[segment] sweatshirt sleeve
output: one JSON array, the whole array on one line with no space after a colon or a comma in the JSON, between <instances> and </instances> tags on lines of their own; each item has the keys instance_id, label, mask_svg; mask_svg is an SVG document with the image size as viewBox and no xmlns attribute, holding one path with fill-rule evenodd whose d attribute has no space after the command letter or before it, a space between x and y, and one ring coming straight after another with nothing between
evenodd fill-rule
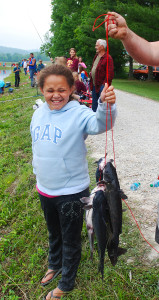
<instances>
[{"instance_id":1,"label":"sweatshirt sleeve","mask_svg":"<svg viewBox=\"0 0 159 300\"><path fill-rule=\"evenodd\" d=\"M108 112L107 109L107 103L102 103L99 97L98 103L98 107L96 112L94 112L90 109L86 107L83 109L81 117L78 122L80 122L79 125L82 129L85 135L86 134L95 135L106 131L106 118L107 120L107 130L110 130L111 128L111 123L113 128L113 126L114 126L117 113L116 106L116 104L111 105L111 110L109 104L108 106Z\"/></svg>"}]
</instances>

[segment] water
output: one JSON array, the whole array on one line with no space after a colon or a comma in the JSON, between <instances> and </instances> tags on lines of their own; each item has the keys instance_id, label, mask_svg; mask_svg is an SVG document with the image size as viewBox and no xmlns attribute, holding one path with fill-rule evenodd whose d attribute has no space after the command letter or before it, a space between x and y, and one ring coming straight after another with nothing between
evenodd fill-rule
<instances>
[{"instance_id":1,"label":"water","mask_svg":"<svg viewBox=\"0 0 159 300\"><path fill-rule=\"evenodd\" d=\"M12 71L10 70L0 70L0 80L4 80L4 78L8 77Z\"/></svg>"}]
</instances>

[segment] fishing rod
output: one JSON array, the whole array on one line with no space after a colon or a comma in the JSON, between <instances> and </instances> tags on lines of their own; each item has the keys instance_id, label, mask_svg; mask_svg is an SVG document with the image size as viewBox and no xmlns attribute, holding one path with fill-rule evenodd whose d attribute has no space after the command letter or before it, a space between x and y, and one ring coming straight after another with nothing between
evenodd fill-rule
<instances>
[{"instance_id":1,"label":"fishing rod","mask_svg":"<svg viewBox=\"0 0 159 300\"><path fill-rule=\"evenodd\" d=\"M30 16L29 17L29 18L32 24L38 35L42 43L43 43L43 41L37 29Z\"/></svg>"}]
</instances>

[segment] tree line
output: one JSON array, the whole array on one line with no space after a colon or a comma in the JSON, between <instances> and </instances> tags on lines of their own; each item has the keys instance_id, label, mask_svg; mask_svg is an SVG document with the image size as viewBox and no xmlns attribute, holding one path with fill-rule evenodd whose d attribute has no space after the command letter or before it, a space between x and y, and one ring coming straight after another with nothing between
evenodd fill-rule
<instances>
[{"instance_id":1,"label":"tree line","mask_svg":"<svg viewBox=\"0 0 159 300\"><path fill-rule=\"evenodd\" d=\"M29 57L29 52L28 54L24 54L14 53L15 54L7 53L0 53L0 61L3 62L13 62L15 63L20 61L25 58L28 59ZM34 53L35 56L38 62L39 59L43 59L41 60L46 61L50 60L46 54L45 53L35 52Z\"/></svg>"},{"instance_id":2,"label":"tree line","mask_svg":"<svg viewBox=\"0 0 159 300\"><path fill-rule=\"evenodd\" d=\"M52 35L46 39L45 43L41 47L41 51L47 55L50 51L52 57L61 56L69 56L69 49L72 47L76 48L77 54L83 57L83 61L85 61L90 68L95 52L95 46L96 40L100 38L105 39L106 35L105 29L103 25L93 32L92 29L95 19L102 14L104 14L108 11L115 11L122 15L126 20L129 27L137 34L150 41L159 40L158 34L159 14L159 0L122 0L124 1L114 0L97 1L89 0L69 0L65 1L57 0L51 0L52 10L51 19L52 21L50 31ZM109 49L114 61L115 71L116 76L123 74L124 70L125 62L130 59L120 41L109 38ZM100 24L104 19L104 17L98 19L96 25Z\"/></svg>"}]
</instances>

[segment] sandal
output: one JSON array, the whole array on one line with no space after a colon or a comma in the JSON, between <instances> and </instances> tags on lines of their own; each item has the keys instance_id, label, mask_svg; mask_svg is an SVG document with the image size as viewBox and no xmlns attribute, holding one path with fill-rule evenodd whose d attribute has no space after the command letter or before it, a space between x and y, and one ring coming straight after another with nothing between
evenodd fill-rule
<instances>
[{"instance_id":1,"label":"sandal","mask_svg":"<svg viewBox=\"0 0 159 300\"><path fill-rule=\"evenodd\" d=\"M52 290L51 293L51 298L48 300L57 299L55 298L60 299L61 299L62 296L54 296L53 294L54 290ZM43 299L43 300L47 300L46 299L47 296L44 296ZM63 294L63 296L64 296L64 295Z\"/></svg>"},{"instance_id":2,"label":"sandal","mask_svg":"<svg viewBox=\"0 0 159 300\"><path fill-rule=\"evenodd\" d=\"M47 273L46 274L43 278L46 278L48 275L53 274L54 274L51 279L50 279L47 281L43 283L44 282L41 282L41 286L43 286L43 287L47 285L51 282L62 272L62 268L56 271L53 270Z\"/></svg>"}]
</instances>

